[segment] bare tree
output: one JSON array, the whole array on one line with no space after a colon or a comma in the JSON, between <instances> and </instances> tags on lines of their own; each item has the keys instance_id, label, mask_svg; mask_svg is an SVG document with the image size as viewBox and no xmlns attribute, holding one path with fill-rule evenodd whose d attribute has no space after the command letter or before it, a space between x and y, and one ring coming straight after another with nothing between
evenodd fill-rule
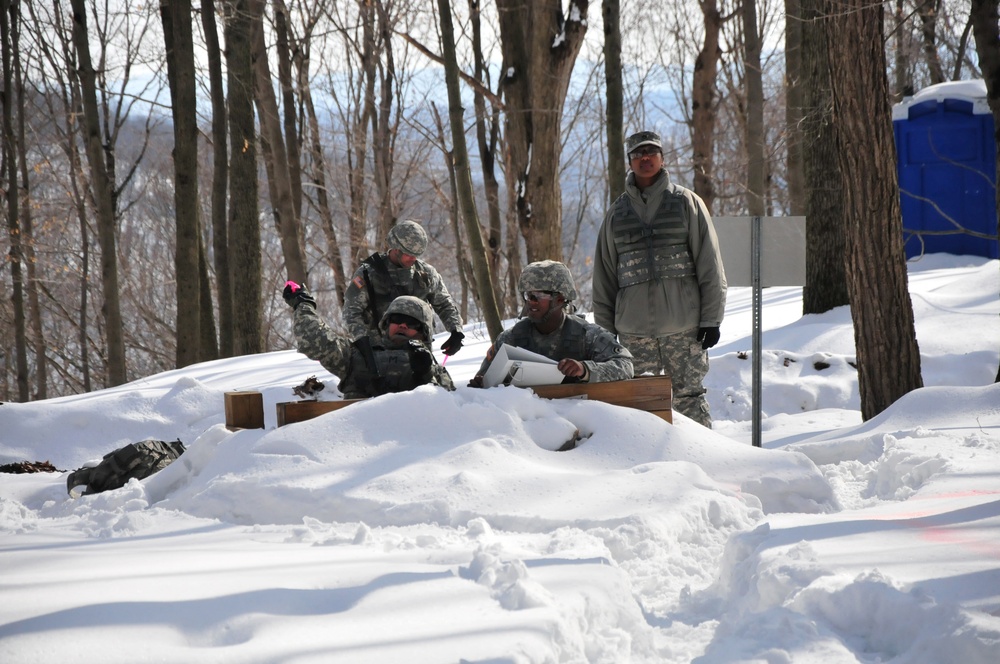
<instances>
[{"instance_id":1,"label":"bare tree","mask_svg":"<svg viewBox=\"0 0 1000 664\"><path fill-rule=\"evenodd\" d=\"M792 216L804 215L806 203L805 178L803 162L802 135L803 94L802 89L802 13L801 0L785 0L786 25L785 30L785 138L787 154L786 163L789 211Z\"/></svg>"},{"instance_id":2,"label":"bare tree","mask_svg":"<svg viewBox=\"0 0 1000 664\"><path fill-rule=\"evenodd\" d=\"M919 351L916 338L903 249L901 218L883 40L883 6L858 0L829 0L830 25L829 52L838 154L845 195L845 219L847 282L855 333L862 415L866 421L883 411L904 394L922 386Z\"/></svg>"},{"instance_id":3,"label":"bare tree","mask_svg":"<svg viewBox=\"0 0 1000 664\"><path fill-rule=\"evenodd\" d=\"M115 208L112 198L113 183L109 177L101 133L94 68L92 64L87 29L87 13L84 0L71 0L73 15L73 40L79 65L78 74L81 86L86 149L91 177L92 194L97 206L98 237L101 248L102 286L104 298L103 309L107 351L107 381L109 385L118 385L127 382L123 325L120 303L115 228Z\"/></svg>"},{"instance_id":4,"label":"bare tree","mask_svg":"<svg viewBox=\"0 0 1000 664\"><path fill-rule=\"evenodd\" d=\"M1000 14L998 14L998 0L972 0L971 15L977 50L987 89L987 99L994 122L997 168L997 173L1000 174ZM995 186L997 207L1000 212L1000 186ZM1000 383L1000 366L995 381ZM998 219L998 235L1000 235L1000 219Z\"/></svg>"},{"instance_id":5,"label":"bare tree","mask_svg":"<svg viewBox=\"0 0 1000 664\"><path fill-rule=\"evenodd\" d=\"M226 21L225 32L228 80L230 164L230 252L234 308L233 331L233 350L236 355L254 354L263 351L261 295L262 266L256 155L257 138L254 125L253 102L253 75L251 59L251 35L255 20L251 8L259 5L251 0L226 0Z\"/></svg>"},{"instance_id":6,"label":"bare tree","mask_svg":"<svg viewBox=\"0 0 1000 664\"><path fill-rule=\"evenodd\" d=\"M715 138L717 119L717 71L721 52L719 36L723 20L716 0L703 0L700 4L703 22L703 43L696 57L692 76L691 97L692 160L693 166L693 189L703 200L709 210L713 210L716 192L714 183L715 175Z\"/></svg>"},{"instance_id":7,"label":"bare tree","mask_svg":"<svg viewBox=\"0 0 1000 664\"><path fill-rule=\"evenodd\" d=\"M743 0L742 8L746 89L746 147L748 155L747 174L747 188L748 210L750 215L761 216L765 214L765 195L767 175L764 153L764 98L761 65L761 46L758 32L755 0Z\"/></svg>"},{"instance_id":8,"label":"bare tree","mask_svg":"<svg viewBox=\"0 0 1000 664\"><path fill-rule=\"evenodd\" d=\"M585 35L588 0L570 0L567 12L563 11L562 0L497 0L505 76L503 87L506 104L507 148L510 160L507 172L508 188L526 248L528 261L547 259L559 260L562 256L561 234L562 220L561 187L558 176L561 151L561 121L571 73Z\"/></svg>"},{"instance_id":9,"label":"bare tree","mask_svg":"<svg viewBox=\"0 0 1000 664\"><path fill-rule=\"evenodd\" d=\"M620 0L602 0L602 13L604 33L604 50L606 91L606 134L608 157L609 202L613 203L624 191L625 177L624 128L622 54L620 15Z\"/></svg>"},{"instance_id":10,"label":"bare tree","mask_svg":"<svg viewBox=\"0 0 1000 664\"><path fill-rule=\"evenodd\" d=\"M451 9L449 0L438 0L438 8L441 27L441 37L449 102L449 115L453 146L453 160L459 203L472 256L474 275L481 308L491 339L496 339L503 329L489 268L489 262L482 239L475 203L468 154L464 132L464 115L459 87L458 69Z\"/></svg>"},{"instance_id":11,"label":"bare tree","mask_svg":"<svg viewBox=\"0 0 1000 664\"><path fill-rule=\"evenodd\" d=\"M801 52L802 131L806 200L806 282L803 289L803 314L821 313L849 303L846 281L843 190L838 168L836 139L833 120L833 104L827 41L830 18L824 12L822 0L801 0L802 27L800 37Z\"/></svg>"},{"instance_id":12,"label":"bare tree","mask_svg":"<svg viewBox=\"0 0 1000 664\"><path fill-rule=\"evenodd\" d=\"M174 139L173 149L175 222L176 227L175 261L177 310L176 323L176 366L181 368L201 360L201 313L200 230L197 164L198 131L196 117L195 75L192 27L192 9L190 0L162 0L160 7L166 50L168 77L170 86Z\"/></svg>"}]
</instances>

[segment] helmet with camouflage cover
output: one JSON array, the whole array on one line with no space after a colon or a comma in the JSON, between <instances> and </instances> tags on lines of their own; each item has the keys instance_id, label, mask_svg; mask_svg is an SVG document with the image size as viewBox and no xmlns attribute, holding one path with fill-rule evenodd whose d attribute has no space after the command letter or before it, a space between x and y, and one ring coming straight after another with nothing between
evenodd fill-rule
<instances>
[{"instance_id":1,"label":"helmet with camouflage cover","mask_svg":"<svg viewBox=\"0 0 1000 664\"><path fill-rule=\"evenodd\" d=\"M550 260L544 260L531 263L525 267L520 276L518 287L522 295L529 291L542 291L559 292L567 303L574 301L578 297L571 272L563 263Z\"/></svg>"},{"instance_id":2,"label":"helmet with camouflage cover","mask_svg":"<svg viewBox=\"0 0 1000 664\"><path fill-rule=\"evenodd\" d=\"M398 223L391 228L386 238L386 242L389 249L395 249L412 256L419 256L423 254L428 244L427 234L420 224L413 221L407 220Z\"/></svg>"},{"instance_id":3,"label":"helmet with camouflage cover","mask_svg":"<svg viewBox=\"0 0 1000 664\"><path fill-rule=\"evenodd\" d=\"M433 310L427 302L415 296L399 296L392 301L381 318L379 327L383 334L388 334L389 319L392 314L400 314L408 316L419 322L423 327L423 333L420 339L428 344L432 343L432 332L434 327Z\"/></svg>"}]
</instances>

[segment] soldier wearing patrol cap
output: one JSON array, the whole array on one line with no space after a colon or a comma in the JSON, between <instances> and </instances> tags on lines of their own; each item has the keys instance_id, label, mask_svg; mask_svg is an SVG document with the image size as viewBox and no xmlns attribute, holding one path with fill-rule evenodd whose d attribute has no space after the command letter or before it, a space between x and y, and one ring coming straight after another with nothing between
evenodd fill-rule
<instances>
[{"instance_id":1,"label":"soldier wearing patrol cap","mask_svg":"<svg viewBox=\"0 0 1000 664\"><path fill-rule=\"evenodd\" d=\"M401 295L414 296L429 303L451 335L441 348L448 355L453 355L462 347L463 337L461 315L436 269L418 258L427 250L428 236L420 224L407 220L397 223L388 233L386 239L387 251L374 253L364 260L353 276L346 290L343 311L344 320L352 340L363 345L366 337L373 343L381 342L380 320L391 302Z\"/></svg>"},{"instance_id":2,"label":"soldier wearing patrol cap","mask_svg":"<svg viewBox=\"0 0 1000 664\"><path fill-rule=\"evenodd\" d=\"M294 329L298 351L319 362L328 371L341 379L338 387L346 398L366 398L388 393L407 391L426 384L433 384L453 391L454 384L446 369L437 362L431 351L433 311L427 302L412 296L401 296L393 300L379 320L380 342L368 346L369 357L346 337L336 334L317 313L315 300L304 286L289 282L283 293L284 299L294 310Z\"/></svg>"},{"instance_id":3,"label":"soldier wearing patrol cap","mask_svg":"<svg viewBox=\"0 0 1000 664\"><path fill-rule=\"evenodd\" d=\"M633 375L632 357L628 350L604 329L574 314L577 293L570 270L561 262L546 260L532 263L525 267L519 279L519 292L524 303L523 318L498 336L477 373L469 383L469 387L483 387L483 376L502 344L523 348L558 361L558 369L568 379L563 382L605 382L630 379Z\"/></svg>"},{"instance_id":4,"label":"soldier wearing patrol cap","mask_svg":"<svg viewBox=\"0 0 1000 664\"><path fill-rule=\"evenodd\" d=\"M708 350L719 341L726 298L727 284L719 245L712 219L702 199L694 192L671 182L664 165L661 138L656 132L644 131L629 136L625 145L630 167L624 193L613 203L598 234L593 275L593 306L595 322L614 334L634 355L636 373L664 373L672 378L674 410L710 428L712 422L702 382L708 370Z\"/></svg>"}]
</instances>

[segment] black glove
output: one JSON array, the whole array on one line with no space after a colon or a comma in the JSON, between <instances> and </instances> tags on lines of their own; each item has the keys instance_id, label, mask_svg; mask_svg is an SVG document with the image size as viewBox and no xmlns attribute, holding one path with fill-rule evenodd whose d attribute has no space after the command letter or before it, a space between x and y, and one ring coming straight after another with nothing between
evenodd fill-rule
<instances>
[{"instance_id":1,"label":"black glove","mask_svg":"<svg viewBox=\"0 0 1000 664\"><path fill-rule=\"evenodd\" d=\"M282 294L285 301L294 311L300 304L305 303L312 305L316 309L316 301L304 285L300 285L292 281L287 281Z\"/></svg>"},{"instance_id":2,"label":"black glove","mask_svg":"<svg viewBox=\"0 0 1000 664\"><path fill-rule=\"evenodd\" d=\"M464 333L456 330L457 331L452 332L450 336L441 347L441 350L447 355L455 355L463 346Z\"/></svg>"},{"instance_id":3,"label":"black glove","mask_svg":"<svg viewBox=\"0 0 1000 664\"><path fill-rule=\"evenodd\" d=\"M431 368L433 361L433 356L430 350L425 346L417 342L411 341L409 357L410 361L410 366L415 376L421 376L427 373Z\"/></svg>"},{"instance_id":4,"label":"black glove","mask_svg":"<svg viewBox=\"0 0 1000 664\"><path fill-rule=\"evenodd\" d=\"M720 340L720 327L700 327L697 336L697 340L701 342L704 350L714 347Z\"/></svg>"}]
</instances>

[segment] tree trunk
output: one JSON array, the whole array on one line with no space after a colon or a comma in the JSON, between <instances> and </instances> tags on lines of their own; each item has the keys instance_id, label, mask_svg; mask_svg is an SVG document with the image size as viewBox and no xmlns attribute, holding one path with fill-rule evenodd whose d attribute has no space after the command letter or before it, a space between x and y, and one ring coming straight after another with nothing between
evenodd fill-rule
<instances>
[{"instance_id":1,"label":"tree trunk","mask_svg":"<svg viewBox=\"0 0 1000 664\"><path fill-rule=\"evenodd\" d=\"M30 401L30 383L27 356L27 342L23 269L24 259L22 230L19 215L19 188L17 184L17 158L18 152L13 125L13 74L11 56L13 49L11 10L9 0L1 0L0 5L0 39L2 43L2 74L3 90L8 93L0 95L2 106L2 142L3 190L7 205L7 223L10 248L8 253L12 286L11 298L14 312L14 330L16 379L19 402Z\"/></svg>"},{"instance_id":2,"label":"tree trunk","mask_svg":"<svg viewBox=\"0 0 1000 664\"><path fill-rule=\"evenodd\" d=\"M256 154L257 148L252 95L254 80L251 61L251 31L254 24L250 6L260 6L251 0L226 0L227 20L225 31L227 61L230 152L230 235L231 282L233 287L233 351L235 355L255 354L263 351L261 296L262 270Z\"/></svg>"},{"instance_id":3,"label":"tree trunk","mask_svg":"<svg viewBox=\"0 0 1000 664\"><path fill-rule=\"evenodd\" d=\"M806 281L803 291L803 314L821 313L848 304L845 264L844 215L843 191L838 167L837 147L833 121L833 105L826 37L830 29L830 17L824 15L821 0L802 0L802 27L800 39L802 58L802 130L806 202Z\"/></svg>"},{"instance_id":4,"label":"tree trunk","mask_svg":"<svg viewBox=\"0 0 1000 664\"><path fill-rule=\"evenodd\" d=\"M374 171L373 180L375 184L379 202L378 235L380 244L395 223L397 215L396 194L392 181L394 166L394 148L396 128L391 121L394 95L394 86L397 85L392 40L393 27L383 0L371 0L376 7L378 33L377 42L381 45L384 61L377 70L379 74L379 98L376 112L371 116L372 124L372 149L374 160Z\"/></svg>"},{"instance_id":5,"label":"tree trunk","mask_svg":"<svg viewBox=\"0 0 1000 664\"><path fill-rule=\"evenodd\" d=\"M499 183L496 176L496 158L500 127L500 109L497 104L492 105L491 112L487 113L485 95L477 85L473 90L473 103L476 114L476 130L488 215L488 225L489 229L487 242L490 273L494 292L498 294L502 292L501 283L501 259L503 254L502 215L500 204ZM485 87L489 88L489 69L483 55L481 32L481 16L479 0L469 0L469 8L473 42L474 76L477 81L481 81ZM462 320L466 320L465 313Z\"/></svg>"},{"instance_id":6,"label":"tree trunk","mask_svg":"<svg viewBox=\"0 0 1000 664\"><path fill-rule=\"evenodd\" d=\"M288 279L304 284L308 278L303 249L299 221L295 212L288 154L272 80L264 41L263 18L263 0L250 0L254 22L252 29L251 49L255 84L256 99L259 107L261 136L267 147L263 154L268 163L269 186L272 196L272 208L279 234Z\"/></svg>"},{"instance_id":7,"label":"tree trunk","mask_svg":"<svg viewBox=\"0 0 1000 664\"><path fill-rule=\"evenodd\" d=\"M609 202L613 203L624 191L626 172L626 159L624 151L624 129L622 52L620 20L620 0L602 0L602 14L604 33L604 48L606 91L606 134L608 158L608 172Z\"/></svg>"},{"instance_id":8,"label":"tree trunk","mask_svg":"<svg viewBox=\"0 0 1000 664\"><path fill-rule=\"evenodd\" d=\"M971 15L976 46L981 69L987 88L987 99L994 123L997 168L996 172L1000 176L1000 15L998 15L998 0L972 0ZM996 187L996 207L1000 212L1000 187ZM995 381L1000 383L1000 365ZM1000 218L998 218L997 232L1000 237Z\"/></svg>"},{"instance_id":9,"label":"tree trunk","mask_svg":"<svg viewBox=\"0 0 1000 664\"><path fill-rule=\"evenodd\" d=\"M716 0L705 0L700 4L703 17L704 43L696 58L692 80L692 135L693 189L704 201L709 211L713 210L715 198L714 171L715 133L717 118L717 97L716 93L718 65L721 54L719 39L722 21Z\"/></svg>"},{"instance_id":10,"label":"tree trunk","mask_svg":"<svg viewBox=\"0 0 1000 664\"><path fill-rule=\"evenodd\" d=\"M78 60L78 72L81 88L86 151L90 168L92 192L97 208L98 238L101 250L103 306L107 351L107 385L113 386L127 382L124 340L124 330L120 307L117 258L115 220L112 186L109 178L101 136L94 68L91 59L88 38L85 0L71 0L73 15L73 38Z\"/></svg>"},{"instance_id":11,"label":"tree trunk","mask_svg":"<svg viewBox=\"0 0 1000 664\"><path fill-rule=\"evenodd\" d=\"M219 320L219 356L230 358L233 354L233 307L228 248L227 207L226 193L228 186L228 158L225 90L223 84L220 50L215 15L215 0L201 0L203 29L209 74L212 112L212 127L213 167L211 213L212 223L212 244L217 285Z\"/></svg>"},{"instance_id":12,"label":"tree trunk","mask_svg":"<svg viewBox=\"0 0 1000 664\"><path fill-rule=\"evenodd\" d=\"M920 18L924 57L928 67L931 85L946 81L937 48L937 20L941 6L940 0L924 0L923 2L919 2L917 9Z\"/></svg>"},{"instance_id":13,"label":"tree trunk","mask_svg":"<svg viewBox=\"0 0 1000 664\"><path fill-rule=\"evenodd\" d=\"M476 208L468 154L464 131L464 115L459 85L458 66L450 4L449 0L438 0L438 6L442 46L445 64L445 73L449 104L449 116L452 135L455 173L459 203L469 242L476 285L483 316L492 341L504 330L492 285L487 254L483 242Z\"/></svg>"},{"instance_id":14,"label":"tree trunk","mask_svg":"<svg viewBox=\"0 0 1000 664\"><path fill-rule=\"evenodd\" d=\"M569 16L563 14L561 0L497 0L504 73L503 88L506 101L506 137L512 170L507 173L519 227L524 238L529 262L544 259L562 260L561 234L562 218L561 184L559 178L563 108L573 67L586 33L588 0L570 0Z\"/></svg>"},{"instance_id":15,"label":"tree trunk","mask_svg":"<svg viewBox=\"0 0 1000 664\"><path fill-rule=\"evenodd\" d=\"M845 195L845 228L848 290L854 324L862 415L866 421L881 413L905 393L922 386L919 349L916 338L904 256L896 164L883 43L883 6L856 0L831 0L829 49L838 157Z\"/></svg>"},{"instance_id":16,"label":"tree trunk","mask_svg":"<svg viewBox=\"0 0 1000 664\"><path fill-rule=\"evenodd\" d=\"M173 158L176 243L175 250L176 326L176 366L180 368L198 362L201 358L201 297L199 197L198 190L198 129L196 119L195 75L192 30L192 9L190 0L162 0L160 7L166 50L168 79L170 86L174 139Z\"/></svg>"},{"instance_id":17,"label":"tree trunk","mask_svg":"<svg viewBox=\"0 0 1000 664\"><path fill-rule=\"evenodd\" d=\"M786 16L785 56L786 70L785 79L786 111L785 131L787 156L786 169L787 192L789 203L789 211L792 216L801 216L805 214L806 201L805 178L803 160L802 127L803 109L802 74L802 11L801 0L785 0Z\"/></svg>"},{"instance_id":18,"label":"tree trunk","mask_svg":"<svg viewBox=\"0 0 1000 664\"><path fill-rule=\"evenodd\" d=\"M764 216L767 175L764 151L764 129L763 110L764 102L761 64L761 47L757 29L757 18L754 0L744 0L742 13L743 21L747 110L746 124L746 146L748 158L747 171L747 193L748 211L751 216Z\"/></svg>"}]
</instances>

